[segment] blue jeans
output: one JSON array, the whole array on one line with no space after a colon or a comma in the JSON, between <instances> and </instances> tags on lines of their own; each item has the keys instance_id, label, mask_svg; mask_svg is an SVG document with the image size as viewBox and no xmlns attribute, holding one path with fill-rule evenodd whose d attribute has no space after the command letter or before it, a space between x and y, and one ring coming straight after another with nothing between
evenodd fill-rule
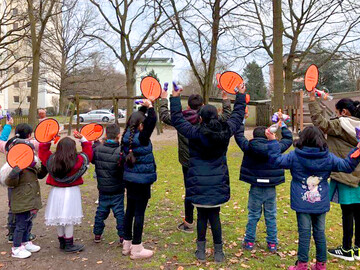
<instances>
[{"instance_id":1,"label":"blue jeans","mask_svg":"<svg viewBox=\"0 0 360 270\"><path fill-rule=\"evenodd\" d=\"M102 235L105 227L105 223L104 222L110 214L111 209L116 219L117 225L116 226L119 238L124 236L124 194L107 195L101 194L99 196L99 202L96 213L94 226L93 233L96 235Z\"/></svg>"},{"instance_id":2,"label":"blue jeans","mask_svg":"<svg viewBox=\"0 0 360 270\"><path fill-rule=\"evenodd\" d=\"M320 214L313 214L301 213L297 212L298 231L299 235L298 254L298 260L301 262L309 262L309 252L311 236L311 228L313 231L313 237L315 241L316 249L316 260L319 262L327 262L327 253L325 231L325 221L326 213Z\"/></svg>"},{"instance_id":3,"label":"blue jeans","mask_svg":"<svg viewBox=\"0 0 360 270\"><path fill-rule=\"evenodd\" d=\"M13 236L13 246L16 247L20 247L22 243L28 242L29 240L29 236L32 226L32 220L34 216L29 211L26 212L13 214L15 215L15 228Z\"/></svg>"},{"instance_id":4,"label":"blue jeans","mask_svg":"<svg viewBox=\"0 0 360 270\"><path fill-rule=\"evenodd\" d=\"M264 211L267 235L266 242L271 243L278 244L277 235L277 229L276 218L277 214L276 201L276 187L260 187L252 185L249 192L248 207L248 222L246 228L246 235L244 240L247 242L255 242L256 236L256 230L257 224L262 214L262 211Z\"/></svg>"}]
</instances>

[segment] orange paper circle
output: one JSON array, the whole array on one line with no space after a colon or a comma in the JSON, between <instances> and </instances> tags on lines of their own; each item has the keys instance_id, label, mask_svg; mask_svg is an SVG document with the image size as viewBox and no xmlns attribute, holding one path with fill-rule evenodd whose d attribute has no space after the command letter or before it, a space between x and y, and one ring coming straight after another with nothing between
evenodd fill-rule
<instances>
[{"instance_id":1,"label":"orange paper circle","mask_svg":"<svg viewBox=\"0 0 360 270\"><path fill-rule=\"evenodd\" d=\"M36 128L34 133L35 137L36 140L41 143L46 143L51 141L55 138L59 131L60 127L56 119L48 118L39 123Z\"/></svg>"},{"instance_id":2,"label":"orange paper circle","mask_svg":"<svg viewBox=\"0 0 360 270\"><path fill-rule=\"evenodd\" d=\"M146 76L141 80L140 87L142 93L146 99L155 100L159 98L161 94L162 90L161 86L158 80L155 78L151 76Z\"/></svg>"},{"instance_id":3,"label":"orange paper circle","mask_svg":"<svg viewBox=\"0 0 360 270\"><path fill-rule=\"evenodd\" d=\"M231 94L236 94L235 89L237 87L241 84L243 83L243 79L238 73L231 71L227 71L223 73L222 73L219 79L219 83L222 89L228 93Z\"/></svg>"},{"instance_id":4,"label":"orange paper circle","mask_svg":"<svg viewBox=\"0 0 360 270\"><path fill-rule=\"evenodd\" d=\"M94 141L100 138L103 134L103 132L104 130L102 125L95 123L91 123L86 125L81 128L80 133L89 141Z\"/></svg>"},{"instance_id":5,"label":"orange paper circle","mask_svg":"<svg viewBox=\"0 0 360 270\"><path fill-rule=\"evenodd\" d=\"M30 166L34 160L34 152L32 148L28 145L24 143L19 143L10 148L10 149L7 154L7 161L9 165L13 168L17 166L21 169L24 169Z\"/></svg>"},{"instance_id":6,"label":"orange paper circle","mask_svg":"<svg viewBox=\"0 0 360 270\"><path fill-rule=\"evenodd\" d=\"M310 92L317 86L319 78L319 72L318 68L315 64L311 64L313 65L310 65L305 74L304 85L305 83L305 89Z\"/></svg>"}]
</instances>

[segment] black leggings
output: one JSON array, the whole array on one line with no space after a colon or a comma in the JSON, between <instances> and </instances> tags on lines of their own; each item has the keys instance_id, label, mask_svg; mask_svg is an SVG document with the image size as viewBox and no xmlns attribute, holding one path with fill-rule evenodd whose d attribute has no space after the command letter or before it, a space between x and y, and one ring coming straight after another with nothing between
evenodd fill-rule
<instances>
[{"instance_id":1,"label":"black leggings","mask_svg":"<svg viewBox=\"0 0 360 270\"><path fill-rule=\"evenodd\" d=\"M132 244L135 245L141 244L142 240L142 235L144 223L144 219L146 207L147 207L148 199L134 199L127 197L127 202L126 211L124 219L124 240L132 240Z\"/></svg>"},{"instance_id":2,"label":"black leggings","mask_svg":"<svg viewBox=\"0 0 360 270\"><path fill-rule=\"evenodd\" d=\"M197 240L200 241L205 241L206 239L206 233L208 221L210 223L213 236L214 245L215 244L221 244L222 242L222 233L219 212L220 214L220 207L212 208L205 208L197 207L198 218L197 221Z\"/></svg>"},{"instance_id":3,"label":"black leggings","mask_svg":"<svg viewBox=\"0 0 360 270\"><path fill-rule=\"evenodd\" d=\"M360 247L360 204L352 204L346 205L342 204L341 207L342 211L343 231L343 248L346 250L350 250L352 247L352 241L354 229L353 230L354 224L354 220L355 222L355 246Z\"/></svg>"},{"instance_id":4,"label":"black leggings","mask_svg":"<svg viewBox=\"0 0 360 270\"><path fill-rule=\"evenodd\" d=\"M191 224L193 223L193 217L194 207L191 201L185 196L184 204L185 208L185 221ZM187 185L186 184L188 169L188 167L186 167L182 166L183 174L184 178L184 182L185 190ZM185 193L186 195L186 190Z\"/></svg>"}]
</instances>

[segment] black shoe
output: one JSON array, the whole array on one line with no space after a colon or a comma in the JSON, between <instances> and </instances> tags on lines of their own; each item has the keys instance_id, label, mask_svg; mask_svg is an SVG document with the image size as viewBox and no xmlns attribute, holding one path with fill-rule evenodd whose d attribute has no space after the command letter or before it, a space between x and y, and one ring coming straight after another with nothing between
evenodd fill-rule
<instances>
[{"instance_id":1,"label":"black shoe","mask_svg":"<svg viewBox=\"0 0 360 270\"><path fill-rule=\"evenodd\" d=\"M206 259L205 246L206 248L206 241L197 241L197 249L195 253L196 258L201 262L204 262Z\"/></svg>"},{"instance_id":2,"label":"black shoe","mask_svg":"<svg viewBox=\"0 0 360 270\"><path fill-rule=\"evenodd\" d=\"M348 250L344 250L341 245L338 248L334 249L328 249L328 254L332 256L338 258L348 261L354 261L354 253L353 249Z\"/></svg>"},{"instance_id":3,"label":"black shoe","mask_svg":"<svg viewBox=\"0 0 360 270\"><path fill-rule=\"evenodd\" d=\"M74 244L73 242L73 238L64 238L65 240L65 246L64 251L67 253L74 253L82 251L84 249L84 245L80 244Z\"/></svg>"},{"instance_id":4,"label":"black shoe","mask_svg":"<svg viewBox=\"0 0 360 270\"><path fill-rule=\"evenodd\" d=\"M214 244L214 258L215 262L223 262L225 259L225 255L223 251L223 244Z\"/></svg>"},{"instance_id":5,"label":"black shoe","mask_svg":"<svg viewBox=\"0 0 360 270\"><path fill-rule=\"evenodd\" d=\"M60 245L60 249L63 250L65 249L65 238L63 237L58 237L59 243Z\"/></svg>"},{"instance_id":6,"label":"black shoe","mask_svg":"<svg viewBox=\"0 0 360 270\"><path fill-rule=\"evenodd\" d=\"M193 233L194 231L192 225L193 224L190 224L185 221L182 222L182 223L177 226L178 230L179 230L186 233Z\"/></svg>"}]
</instances>

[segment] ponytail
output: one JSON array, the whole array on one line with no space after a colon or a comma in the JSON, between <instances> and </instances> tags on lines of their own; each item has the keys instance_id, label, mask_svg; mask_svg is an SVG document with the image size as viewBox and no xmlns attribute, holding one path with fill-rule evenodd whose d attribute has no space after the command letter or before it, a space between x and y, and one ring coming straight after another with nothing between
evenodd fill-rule
<instances>
[{"instance_id":1,"label":"ponytail","mask_svg":"<svg viewBox=\"0 0 360 270\"><path fill-rule=\"evenodd\" d=\"M338 110L341 114L342 110L347 109L351 115L357 118L360 118L360 102L358 101L354 101L351 99L347 98L343 98L337 102L335 106L337 110Z\"/></svg>"},{"instance_id":2,"label":"ponytail","mask_svg":"<svg viewBox=\"0 0 360 270\"><path fill-rule=\"evenodd\" d=\"M125 161L127 165L129 168L133 168L136 161L135 155L134 154L132 148L133 139L135 134L135 127L133 126L130 127L129 144L129 152L127 156L126 157Z\"/></svg>"}]
</instances>

